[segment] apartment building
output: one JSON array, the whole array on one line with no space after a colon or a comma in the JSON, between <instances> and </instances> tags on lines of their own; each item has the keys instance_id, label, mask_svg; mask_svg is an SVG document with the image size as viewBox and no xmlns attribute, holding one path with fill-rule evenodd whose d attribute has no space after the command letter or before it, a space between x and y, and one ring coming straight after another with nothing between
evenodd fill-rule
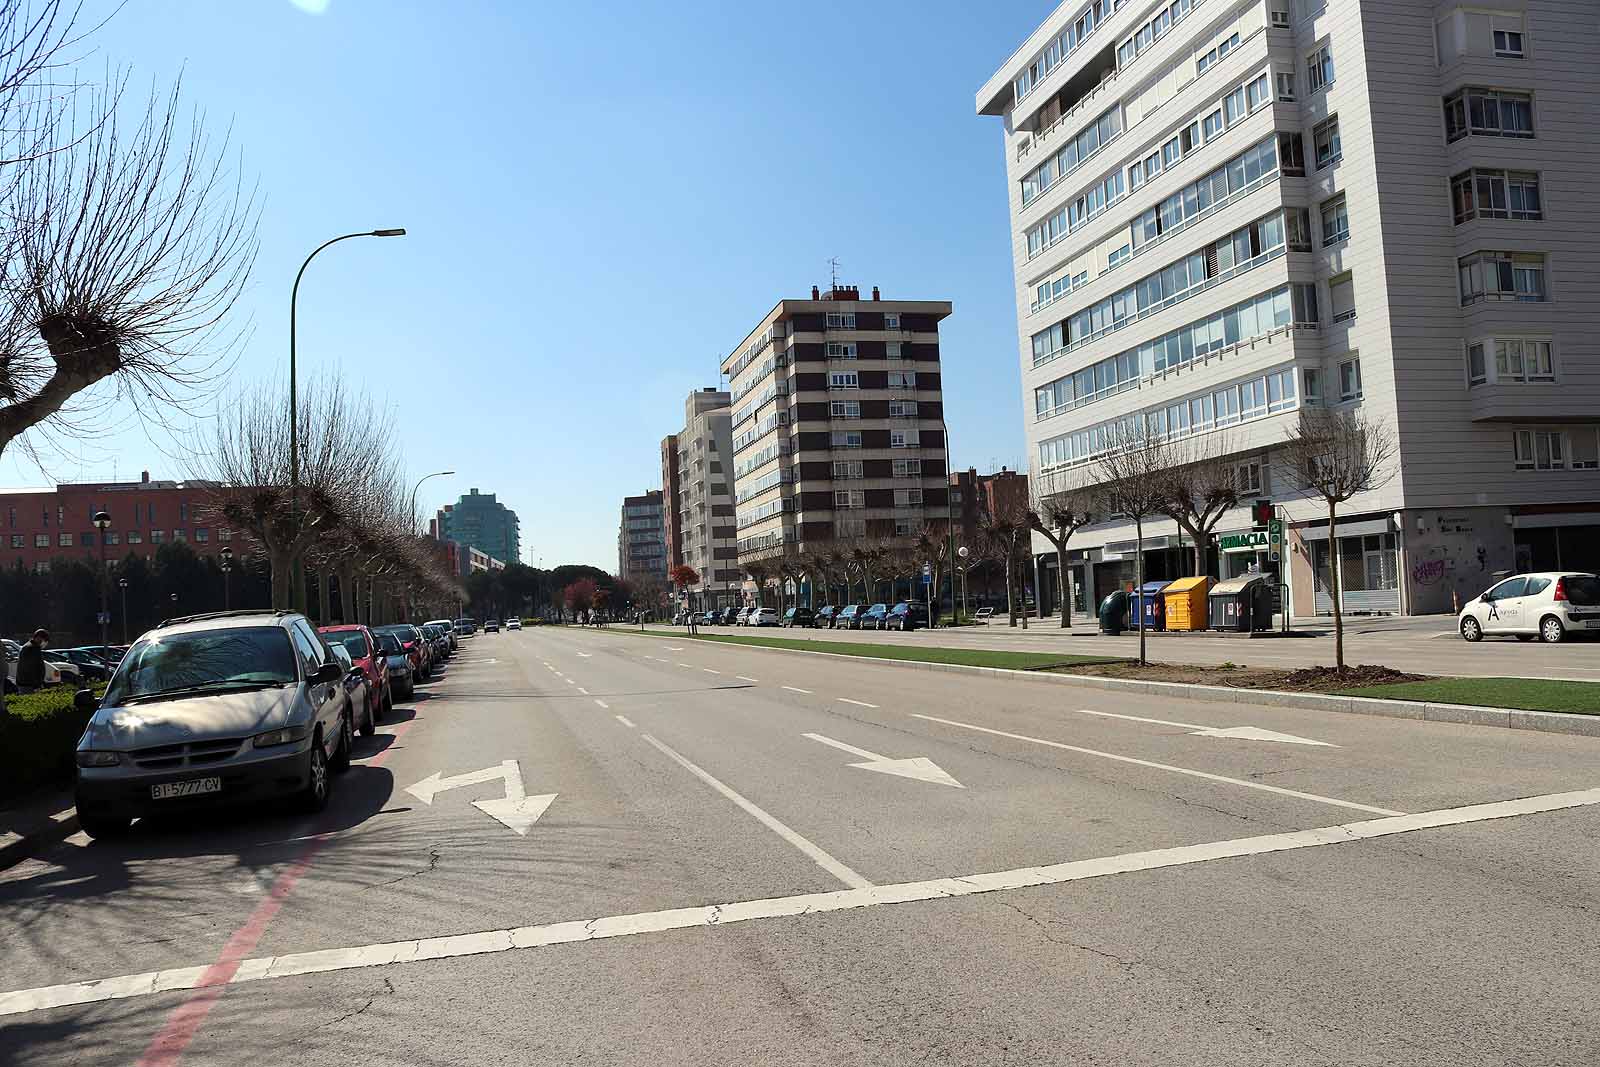
<instances>
[{"instance_id":1,"label":"apartment building","mask_svg":"<svg viewBox=\"0 0 1600 1067\"><path fill-rule=\"evenodd\" d=\"M477 549L487 557L507 562L521 561L520 523L516 512L497 500L495 493L480 493L479 488L471 488L468 494L460 496L454 505L445 505L435 514L434 527L441 538L451 540L470 549Z\"/></svg>"},{"instance_id":2,"label":"apartment building","mask_svg":"<svg viewBox=\"0 0 1600 1067\"><path fill-rule=\"evenodd\" d=\"M663 494L661 490L651 490L642 495L625 497L622 505L618 539L618 577L626 581L634 581L648 577L658 580L664 589L668 571L664 525Z\"/></svg>"},{"instance_id":3,"label":"apartment building","mask_svg":"<svg viewBox=\"0 0 1600 1067\"><path fill-rule=\"evenodd\" d=\"M838 538L914 536L930 518L944 518L948 464L940 375L939 324L953 309L948 301L885 301L876 287L866 300L854 286L834 286L824 294L814 286L809 299L781 299L721 364L729 383L738 561L746 567L787 555L802 555Z\"/></svg>"},{"instance_id":4,"label":"apartment building","mask_svg":"<svg viewBox=\"0 0 1600 1067\"><path fill-rule=\"evenodd\" d=\"M738 604L744 576L738 565L733 487L733 456L730 393L710 387L690 393L685 401L684 430L666 439L673 447L663 446L663 481L670 566L688 565L700 576L700 584L686 591L682 603L694 611Z\"/></svg>"},{"instance_id":5,"label":"apartment building","mask_svg":"<svg viewBox=\"0 0 1600 1067\"><path fill-rule=\"evenodd\" d=\"M1600 277L1589 266L1598 232L1579 191L1600 159L1592 134L1600 67L1592 59L1593 5L1582 0L1506 0L1492 9L1452 0L1079 0L1061 5L977 94L977 112L1003 119L1027 435L1037 487L1091 482L1110 429L1133 419L1176 438L1202 436L1234 458L1242 499L1271 498L1291 524L1288 558L1274 564L1249 537L1224 537L1213 574L1280 570L1299 614L1329 610L1329 561L1339 563L1348 610L1439 612L1483 590L1498 571L1600 567ZM1280 446L1303 405L1357 405L1396 433L1398 448L1388 482L1345 505L1332 551L1322 506L1295 493L1279 462ZM1081 531L1065 565L1096 598L1133 577L1132 524L1111 522ZM1156 578L1188 573L1178 529L1147 523L1147 571ZM1249 533L1251 521L1241 506L1217 532Z\"/></svg>"}]
</instances>

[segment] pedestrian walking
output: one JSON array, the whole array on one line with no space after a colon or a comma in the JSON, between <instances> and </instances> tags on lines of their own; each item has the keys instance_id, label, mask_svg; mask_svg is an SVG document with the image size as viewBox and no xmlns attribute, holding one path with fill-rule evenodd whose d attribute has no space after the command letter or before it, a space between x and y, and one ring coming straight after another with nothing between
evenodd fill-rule
<instances>
[{"instance_id":1,"label":"pedestrian walking","mask_svg":"<svg viewBox=\"0 0 1600 1067\"><path fill-rule=\"evenodd\" d=\"M48 643L49 633L42 628L35 631L29 641L22 646L18 659L16 684L20 692L31 692L43 685L46 677L46 667L42 652Z\"/></svg>"}]
</instances>

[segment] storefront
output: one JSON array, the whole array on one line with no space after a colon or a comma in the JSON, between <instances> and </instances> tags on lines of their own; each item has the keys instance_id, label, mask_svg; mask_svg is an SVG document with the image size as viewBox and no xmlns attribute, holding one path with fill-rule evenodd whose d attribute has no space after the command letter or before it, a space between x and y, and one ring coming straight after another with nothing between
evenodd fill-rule
<instances>
[{"instance_id":1,"label":"storefront","mask_svg":"<svg viewBox=\"0 0 1600 1067\"><path fill-rule=\"evenodd\" d=\"M1396 614L1402 611L1400 580L1401 571L1399 546L1393 518L1387 515L1375 517L1359 516L1348 522L1341 520L1338 526L1337 555L1343 612L1353 614ZM1316 615L1332 614L1332 567L1336 557L1330 552L1327 524L1302 526L1296 530L1297 568L1308 579L1312 593L1310 605L1302 592L1294 598L1297 614L1309 609Z\"/></svg>"}]
</instances>

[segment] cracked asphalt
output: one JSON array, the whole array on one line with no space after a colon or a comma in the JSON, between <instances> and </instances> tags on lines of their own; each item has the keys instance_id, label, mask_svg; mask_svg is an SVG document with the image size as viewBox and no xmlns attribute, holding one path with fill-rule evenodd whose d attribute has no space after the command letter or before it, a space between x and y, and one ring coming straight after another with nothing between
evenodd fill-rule
<instances>
[{"instance_id":1,"label":"cracked asphalt","mask_svg":"<svg viewBox=\"0 0 1600 1067\"><path fill-rule=\"evenodd\" d=\"M1600 808L1592 806L1177 866L1113 871L1083 880L834 911L804 905L778 917L739 922L738 903L844 890L828 859L878 888L1195 846L1600 786L1594 739L1257 706L1193 703L1080 689L1033 679L965 675L607 631L533 630L480 637L358 752L321 818L257 810L143 825L114 845L76 838L0 874L0 992L216 963L249 934L245 958L258 958L569 922L594 939L224 985L176 1052L152 1053L152 1041L195 1010L196 993L184 989L0 1016L0 1064L243 1064L284 1053L312 1063L873 1064L1586 1065L1600 1062L1590 1006L1600 994ZM525 837L471 805L504 794L499 779L441 792L427 805L404 789L427 777L480 771L516 759L527 796L558 795ZM599 919L705 908L696 925L600 937ZM929 759L963 787L854 765L875 762L807 736L811 733L889 761ZM1257 726L1327 746L1193 736L1192 728ZM1078 708L1160 722L1076 714Z\"/></svg>"}]
</instances>

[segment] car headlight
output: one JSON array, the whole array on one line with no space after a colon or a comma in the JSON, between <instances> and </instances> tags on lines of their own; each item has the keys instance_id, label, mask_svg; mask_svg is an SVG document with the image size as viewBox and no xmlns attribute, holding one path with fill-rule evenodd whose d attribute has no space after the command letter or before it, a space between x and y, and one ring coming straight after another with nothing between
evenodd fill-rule
<instances>
[{"instance_id":1,"label":"car headlight","mask_svg":"<svg viewBox=\"0 0 1600 1067\"><path fill-rule=\"evenodd\" d=\"M270 731L257 735L253 740L253 745L258 748L275 746L294 743L304 739L308 734L308 727L303 725Z\"/></svg>"},{"instance_id":2,"label":"car headlight","mask_svg":"<svg viewBox=\"0 0 1600 1067\"><path fill-rule=\"evenodd\" d=\"M76 753L77 767L100 767L115 766L121 763L121 754L113 751L88 750L81 750Z\"/></svg>"}]
</instances>

